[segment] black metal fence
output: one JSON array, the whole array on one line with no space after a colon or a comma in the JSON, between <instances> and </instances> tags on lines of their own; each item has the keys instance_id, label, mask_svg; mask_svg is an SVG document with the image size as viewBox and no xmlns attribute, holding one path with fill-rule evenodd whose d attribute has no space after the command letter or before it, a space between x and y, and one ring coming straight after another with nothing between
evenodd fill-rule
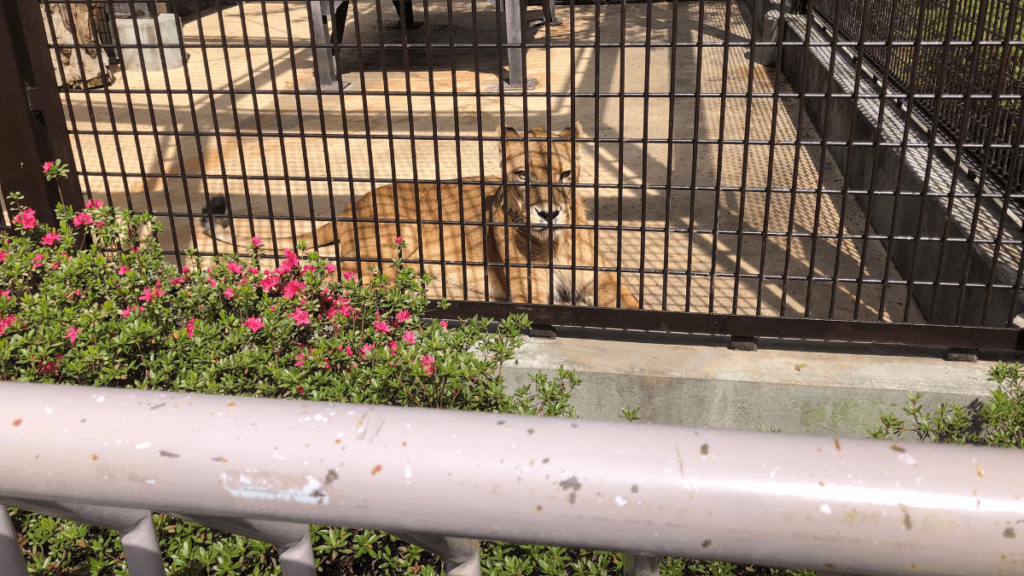
<instances>
[{"instance_id":1,"label":"black metal fence","mask_svg":"<svg viewBox=\"0 0 1024 576\"><path fill-rule=\"evenodd\" d=\"M242 249L257 235L277 253L302 240L339 264L339 273L386 265L396 236L406 240L405 263L435 277L431 293L455 302L448 314L527 312L539 323L761 336L895 342L1017 350L1023 215L1007 182L1020 179L1020 6L996 0L970 0L980 7L947 13L942 6L904 9L902 0L809 1L811 10L838 24L842 35L791 14L775 39L759 37L766 6L759 0L713 0L528 5L522 1L259 0L250 2L11 0L2 6L9 43L0 42L2 77L22 79L3 88L3 105L23 120L5 136L0 185L24 191L38 211L60 200L23 170L59 153L70 159L83 196L155 215L165 224L159 241L178 265L189 247L207 256ZM890 73L873 78L856 67L860 55ZM964 150L988 160L969 175ZM933 125L961 127L952 139Z\"/></svg>"},{"instance_id":2,"label":"black metal fence","mask_svg":"<svg viewBox=\"0 0 1024 576\"><path fill-rule=\"evenodd\" d=\"M1019 168L1011 178L1013 167L1022 161L1011 152L1019 138L1016 134L1022 120L1020 95L1024 90L1024 12L1015 0L959 0L953 1L883 0L870 2L862 13L860 3L821 0L818 5L820 13L831 20L845 38L857 40L863 25L865 40L882 43L865 47L864 56L878 70L888 72L895 87L917 93L916 104L934 118L935 123L965 145L965 152L989 170L989 176L1004 186L1011 182L1019 193L1024 185ZM905 44L887 49L888 39Z\"/></svg>"}]
</instances>

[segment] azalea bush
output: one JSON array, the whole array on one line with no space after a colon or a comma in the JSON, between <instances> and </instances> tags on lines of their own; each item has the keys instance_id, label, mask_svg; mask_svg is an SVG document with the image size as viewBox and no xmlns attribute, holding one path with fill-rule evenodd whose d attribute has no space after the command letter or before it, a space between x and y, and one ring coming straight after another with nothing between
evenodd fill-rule
<instances>
[{"instance_id":1,"label":"azalea bush","mask_svg":"<svg viewBox=\"0 0 1024 576\"><path fill-rule=\"evenodd\" d=\"M579 380L573 372L560 369L555 376L534 375L531 384L507 392L500 370L520 345L528 318L513 315L493 327L488 319L470 318L449 326L445 321L423 319L429 304L424 289L430 279L401 266L402 238L395 238L392 280L378 270L365 282L312 252L301 256L289 249L281 260L268 259L260 238L252 238L247 255L221 255L205 266L195 253L181 270L167 263L155 238L139 236L139 229L160 230L149 215L134 214L90 199L81 212L59 207L55 229L42 224L16 193L8 195L8 206L15 213L12 232L0 235L0 379L203 393L273 397L576 417L568 399ZM128 574L123 552L115 532L16 510L12 516L32 574ZM154 519L168 572L181 575L218 574L260 575L281 573L273 546L160 514ZM319 571L324 574L442 574L444 561L386 533L336 527L310 527ZM484 543L481 558L486 575L621 573L620 554L549 547ZM663 566L664 574L781 574L789 571L670 559ZM47 178L67 177L67 167L58 161L43 168Z\"/></svg>"},{"instance_id":2,"label":"azalea bush","mask_svg":"<svg viewBox=\"0 0 1024 576\"><path fill-rule=\"evenodd\" d=\"M909 393L907 406L902 409L906 419L900 418L891 412L882 416L880 428L870 431L871 436L877 438L895 438L907 434L915 435L919 440L953 444L971 444L1024 449L1024 371L1019 363L999 363L990 369L990 376L998 387L991 391L989 400L965 407L956 402L950 403L938 403L934 411L929 412L925 410L922 393Z\"/></svg>"}]
</instances>

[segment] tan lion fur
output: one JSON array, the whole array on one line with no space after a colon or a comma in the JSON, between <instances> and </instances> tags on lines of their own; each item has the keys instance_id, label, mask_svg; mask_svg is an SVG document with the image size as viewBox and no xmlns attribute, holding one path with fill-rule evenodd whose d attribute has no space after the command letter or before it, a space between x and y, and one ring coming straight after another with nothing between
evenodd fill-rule
<instances>
[{"instance_id":1,"label":"tan lion fur","mask_svg":"<svg viewBox=\"0 0 1024 576\"><path fill-rule=\"evenodd\" d=\"M626 285L616 285L616 272L598 271L598 288L594 291L594 232L578 193L573 203L572 189L563 185L577 182L579 154L575 154L577 167L572 167L572 149L569 141L552 142L549 157L546 131L538 127L529 131L529 204L526 198L526 172L525 143L516 129L505 127L506 143L504 161L509 184L461 184L453 184L403 184L381 186L345 208L337 220L297 239L320 247L340 242L339 251L345 259L342 269L355 272L373 267L389 272L395 238L399 236L407 243L402 256L405 266L429 273L435 280L430 291L433 298L444 294L451 299L485 300L485 261L487 265L486 298L496 301L593 305L596 292L598 306L609 307L619 306L638 309L639 303ZM572 280L573 246L571 223L575 223L576 270L575 293ZM568 127L555 136L567 140L573 133ZM481 178L485 182L501 182L501 176ZM577 138L584 136L578 122L574 130ZM599 267L609 267L609 263L598 257ZM359 223L353 228L353 205ZM549 269L551 262L566 269ZM549 223L542 214L555 214ZM439 205L444 224L439 226Z\"/></svg>"}]
</instances>

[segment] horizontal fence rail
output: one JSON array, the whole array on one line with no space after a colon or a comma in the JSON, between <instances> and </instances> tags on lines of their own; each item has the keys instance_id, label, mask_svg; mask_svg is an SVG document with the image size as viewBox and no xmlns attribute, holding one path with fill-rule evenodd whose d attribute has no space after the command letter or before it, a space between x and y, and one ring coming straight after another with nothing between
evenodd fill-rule
<instances>
[{"instance_id":1,"label":"horizontal fence rail","mask_svg":"<svg viewBox=\"0 0 1024 576\"><path fill-rule=\"evenodd\" d=\"M302 549L302 524L319 524L387 530L448 558L451 574L479 573L478 539L629 551L634 573L649 573L658 556L667 555L860 574L1015 575L1024 572L1024 493L1020 479L1024 454L1015 450L831 438L494 414L3 382L0 386L0 422L5 430L0 449L0 502L121 530L130 565L135 552L157 563L152 546L146 549L146 515L155 510L281 544L282 564L294 549L294 574L312 573L312 557ZM0 516L0 566L6 574L20 574L17 542L5 514ZM162 573L153 565L132 574Z\"/></svg>"},{"instance_id":2,"label":"horizontal fence rail","mask_svg":"<svg viewBox=\"0 0 1024 576\"><path fill-rule=\"evenodd\" d=\"M269 270L300 242L336 263L339 275L388 265L396 236L406 240L405 265L434 277L429 294L493 315L546 307L575 324L682 330L729 323L745 338L783 333L795 336L1019 350L1024 320L1024 168L1022 107L1024 10L1017 0L966 0L952 4L927 0L651 0L636 2L489 0L296 0L216 1L9 0L0 14L11 38L0 43L0 66L15 82L2 93L22 114L0 162L4 192L21 187L42 221L52 221L57 187L35 183L25 169L59 152L72 167L71 195L154 215L164 228L157 236L167 261L186 267L189 249L206 259L247 249L254 235L265 243Z\"/></svg>"}]
</instances>

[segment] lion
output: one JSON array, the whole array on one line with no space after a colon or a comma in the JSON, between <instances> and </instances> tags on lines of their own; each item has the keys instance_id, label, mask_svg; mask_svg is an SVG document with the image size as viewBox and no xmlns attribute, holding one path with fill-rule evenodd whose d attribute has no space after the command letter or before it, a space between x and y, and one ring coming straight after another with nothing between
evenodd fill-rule
<instances>
[{"instance_id":1,"label":"lion","mask_svg":"<svg viewBox=\"0 0 1024 576\"><path fill-rule=\"evenodd\" d=\"M598 270L595 290L595 259L599 268L611 267L595 250L594 233L582 202L569 186L577 182L580 162L569 141L552 141L549 157L546 131L537 127L529 131L529 164L522 134L505 125L505 170L509 177L505 184L488 184L502 181L502 177L484 177L481 184L399 184L382 186L346 207L338 219L296 239L316 247L339 243L343 270L367 275L370 268L380 269L393 276L388 266L397 238L404 240L403 263L441 281L431 286L431 295L470 300L510 301L515 303L593 305L607 307L640 308L637 299L614 271ZM226 228L203 218L203 228L210 235L225 241ZM584 137L580 123L557 134L556 138ZM223 215L223 201L212 210Z\"/></svg>"}]
</instances>

